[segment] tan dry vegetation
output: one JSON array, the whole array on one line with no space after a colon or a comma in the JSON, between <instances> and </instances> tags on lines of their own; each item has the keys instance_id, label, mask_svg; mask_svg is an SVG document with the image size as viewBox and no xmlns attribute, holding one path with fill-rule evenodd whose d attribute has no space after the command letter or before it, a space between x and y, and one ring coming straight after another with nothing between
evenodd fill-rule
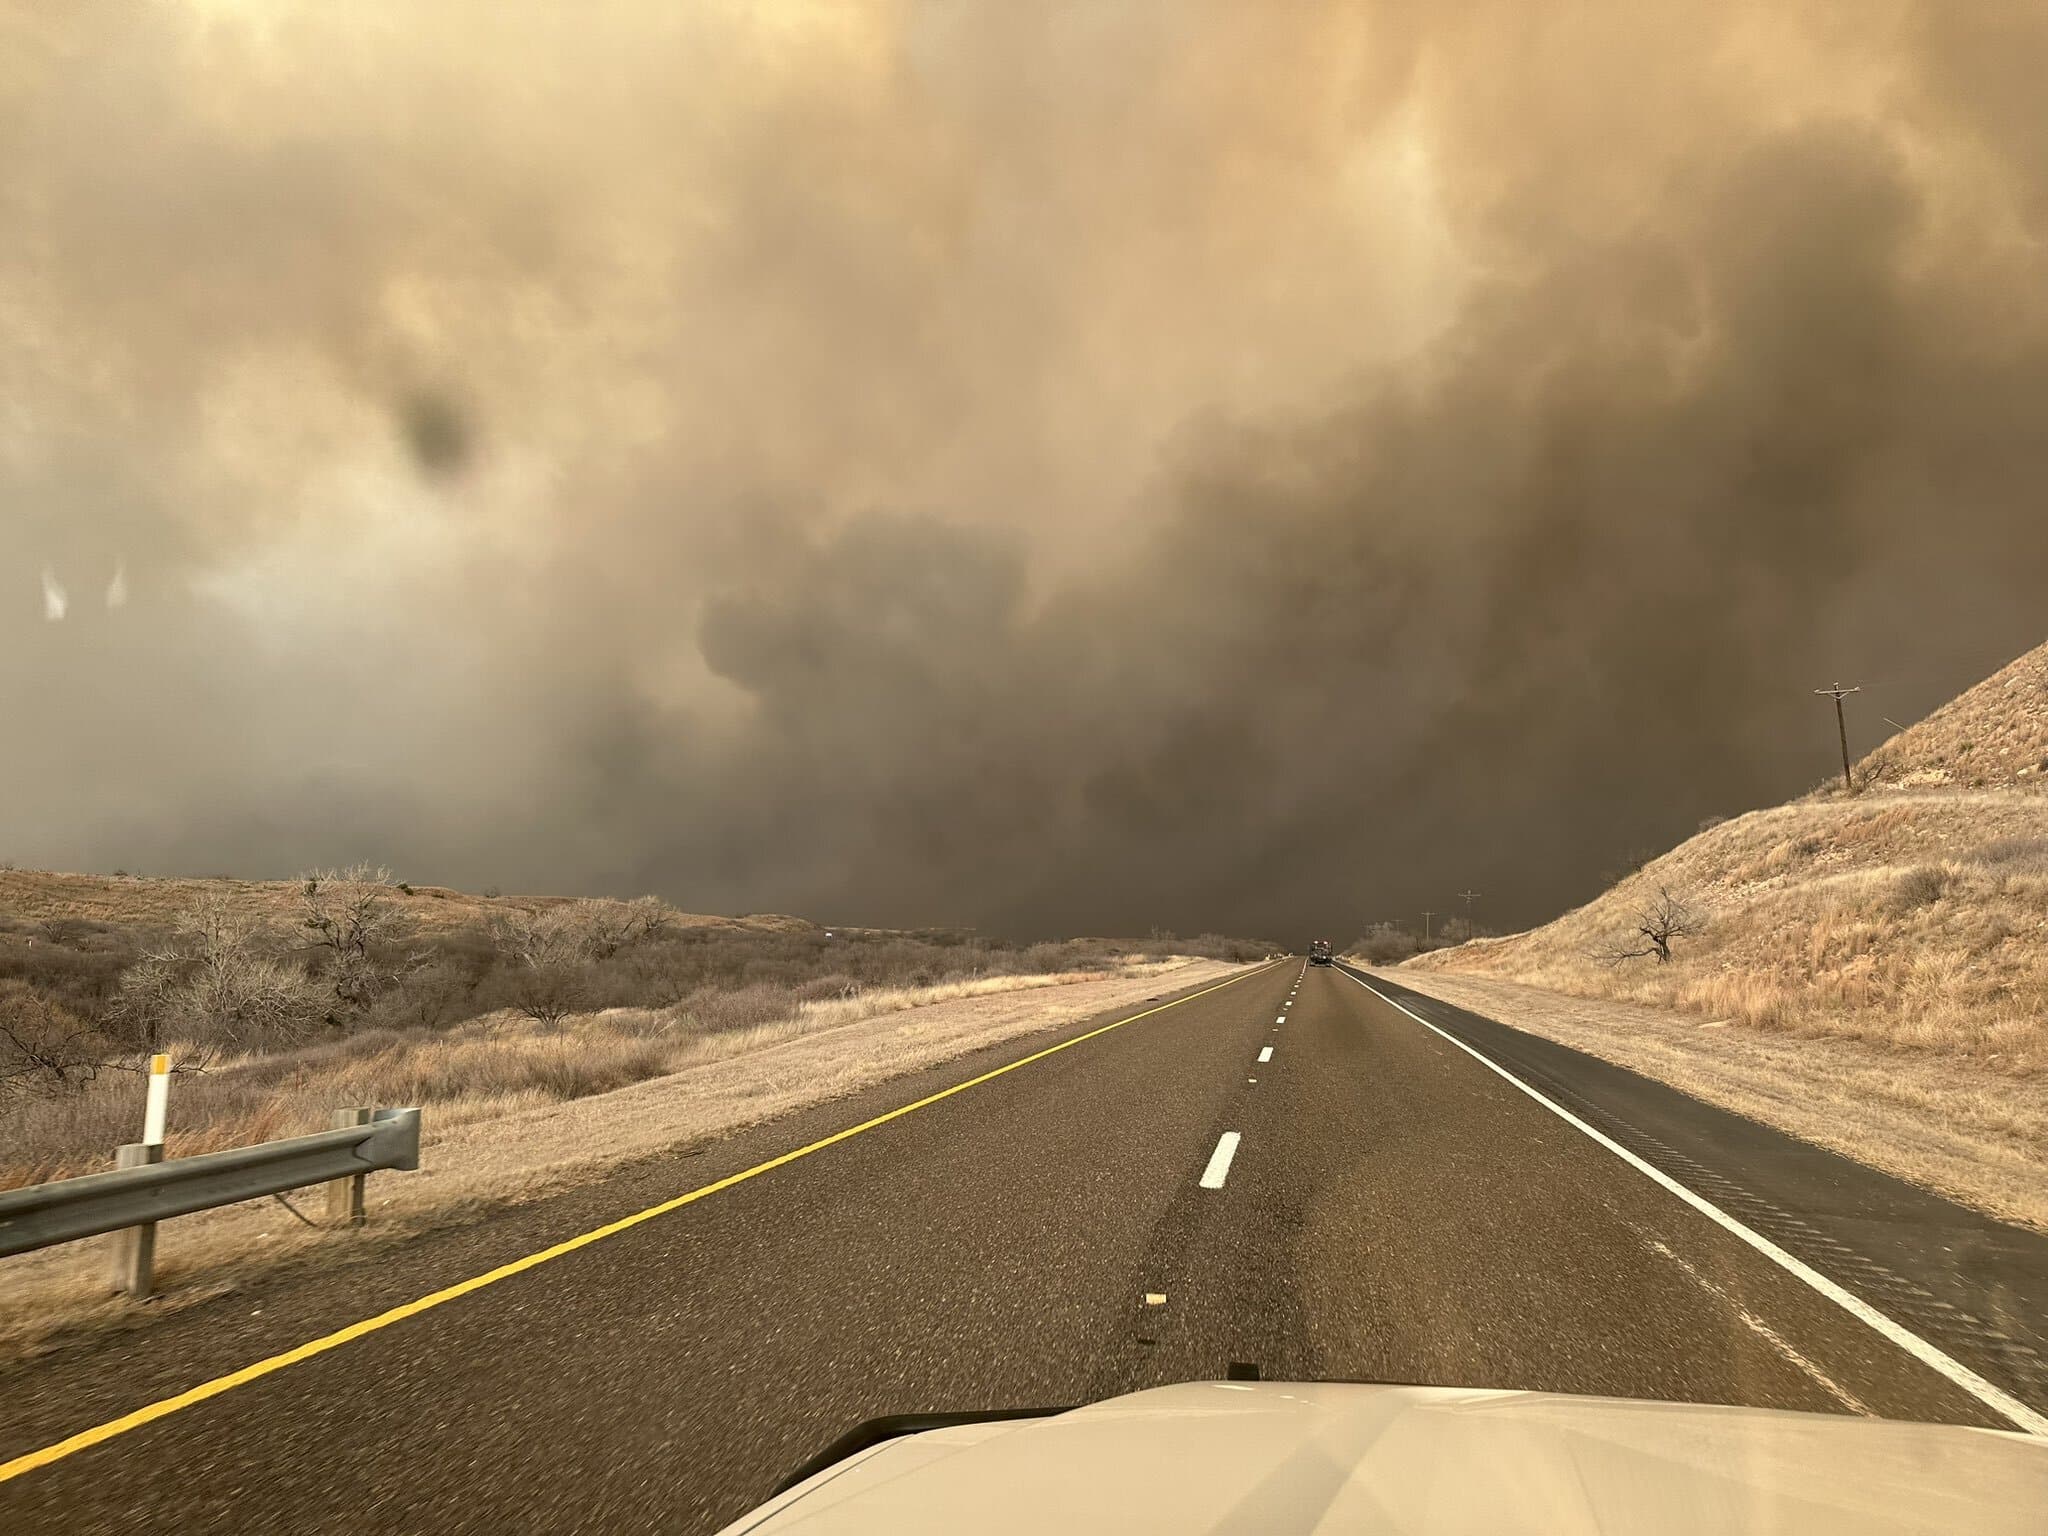
<instances>
[{"instance_id":1,"label":"tan dry vegetation","mask_svg":"<svg viewBox=\"0 0 2048 1536\"><path fill-rule=\"evenodd\" d=\"M1403 968L1499 976L1582 997L1608 998L1706 1015L1758 1032L1843 1037L1968 1064L1989 1078L2030 1078L2048 1064L2048 798L2016 791L1972 791L1935 796L1899 792L1800 802L1735 818L1695 837L1586 905L1539 929L1432 953ZM1677 943L1672 964L1602 959L1631 929L1630 914L1661 887L1685 891L1707 916L1705 933Z\"/></svg>"},{"instance_id":2,"label":"tan dry vegetation","mask_svg":"<svg viewBox=\"0 0 2048 1536\"><path fill-rule=\"evenodd\" d=\"M148 929L168 927L208 901L222 901L235 914L290 928L298 925L303 881L244 881L224 876L204 879L0 869L0 912L23 922L79 920ZM494 914L538 911L567 904L575 898L548 896L489 897L440 887L413 884L409 893L394 884L382 896L416 927L428 931L486 924ZM674 913L671 920L676 927L790 924L800 920L769 916L741 919Z\"/></svg>"},{"instance_id":3,"label":"tan dry vegetation","mask_svg":"<svg viewBox=\"0 0 2048 1536\"><path fill-rule=\"evenodd\" d=\"M1858 765L1857 780L1878 788L2015 787L2041 790L2048 779L2048 644L2031 651L1879 747Z\"/></svg>"},{"instance_id":4,"label":"tan dry vegetation","mask_svg":"<svg viewBox=\"0 0 2048 1536\"><path fill-rule=\"evenodd\" d=\"M2048 1233L2048 1075L2001 1083L1990 1093L1980 1072L1921 1054L1911 1056L1851 1039L1778 1036L1737 1030L1722 1022L1637 1004L1579 998L1492 976L1460 975L1403 967L1389 976L1406 987L1605 1059L2005 1219Z\"/></svg>"},{"instance_id":5,"label":"tan dry vegetation","mask_svg":"<svg viewBox=\"0 0 2048 1536\"><path fill-rule=\"evenodd\" d=\"M617 1009L547 1030L526 1020L481 1021L356 1064L363 1076L273 1083L268 1097L252 1100L244 1127L268 1137L323 1123L328 1107L347 1102L423 1102L423 1169L370 1179L370 1225L358 1234L305 1228L271 1202L258 1202L166 1223L160 1235L158 1273L166 1295L146 1313L105 1294L102 1243L74 1244L5 1260L7 1283L0 1297L0 1355L20 1355L66 1329L143 1321L150 1314L220 1294L251 1268L349 1244L388 1242L594 1178L621 1163L690 1145L1001 1042L1142 1002L1151 994L1219 980L1244 968L1217 960L1132 961L1094 972L987 977L803 1003L793 1016L711 1036L676 1035L671 1017L654 1010ZM623 1073L645 1063L641 1052L661 1052L662 1074L603 1092L589 1092L589 1073ZM170 1143L174 1155L221 1141L217 1126L197 1140Z\"/></svg>"},{"instance_id":6,"label":"tan dry vegetation","mask_svg":"<svg viewBox=\"0 0 2048 1536\"><path fill-rule=\"evenodd\" d=\"M1094 969L963 978L925 986L868 987L850 995L806 1000L781 987L763 986L698 998L675 1008L616 1007L547 1024L506 1009L440 1029L378 1030L291 1049L254 1052L216 1060L204 1072L178 1073L174 1083L165 1154L177 1158L323 1129L336 1105L413 1105L424 1109L433 1128L466 1123L523 1107L597 1096L702 1062L743 1056L779 1042L931 1004L1117 978L1145 978L1182 960L1109 963ZM0 1189L85 1174L107 1167L107 1151L132 1137L139 1119L140 1079L124 1074L102 1076L82 1092L46 1098L18 1110L15 1145L0 1150ZM170 1042L174 1059L200 1054ZM36 1146L65 1149L57 1155L33 1156Z\"/></svg>"},{"instance_id":7,"label":"tan dry vegetation","mask_svg":"<svg viewBox=\"0 0 2048 1536\"><path fill-rule=\"evenodd\" d=\"M2037 1189L2048 1182L2048 875L2048 646L2040 647L1877 749L1856 768L1861 794L1825 787L1800 800L1712 825L1583 906L1538 929L1423 955L1401 967L1401 979L1429 991L1441 975L1521 984L1492 994L1517 1025L1594 1049L1577 1019L1670 1036L1655 1020L1678 1015L1671 1029L1725 1026L1713 1049L1721 1087L1775 1123L2007 1214L2042 1209L2014 1191L2029 1166ZM1677 941L1671 963L1607 958L1629 942L1638 913L1663 891L1679 892L1705 917L1705 932ZM1679 1059L1618 1041L1600 1053L1663 1076ZM1902 1143L1926 1145L1955 1133L1954 1157L1888 1150L1878 1128L1888 1117ZM1650 1010L1628 1015L1559 1008L1528 988ZM1774 1074L1802 1085L1814 1100L1791 1111L1794 1097L1769 1085ZM1968 1148L1985 1163L1981 1178L1968 1174Z\"/></svg>"}]
</instances>

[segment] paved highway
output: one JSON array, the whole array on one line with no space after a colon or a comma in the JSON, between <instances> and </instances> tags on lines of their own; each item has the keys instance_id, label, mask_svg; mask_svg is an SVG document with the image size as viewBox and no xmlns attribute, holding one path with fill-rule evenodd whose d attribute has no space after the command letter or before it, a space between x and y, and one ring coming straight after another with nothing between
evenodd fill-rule
<instances>
[{"instance_id":1,"label":"paved highway","mask_svg":"<svg viewBox=\"0 0 2048 1536\"><path fill-rule=\"evenodd\" d=\"M1603 1064L1372 979L1288 960L1200 993L949 1064L565 1196L340 1267L264 1281L127 1335L103 1336L0 1377L0 1528L11 1530L711 1530L766 1495L778 1478L854 1421L886 1412L1071 1404L1158 1383L1230 1375L1496 1385L2048 1428L2048 1244Z\"/></svg>"}]
</instances>

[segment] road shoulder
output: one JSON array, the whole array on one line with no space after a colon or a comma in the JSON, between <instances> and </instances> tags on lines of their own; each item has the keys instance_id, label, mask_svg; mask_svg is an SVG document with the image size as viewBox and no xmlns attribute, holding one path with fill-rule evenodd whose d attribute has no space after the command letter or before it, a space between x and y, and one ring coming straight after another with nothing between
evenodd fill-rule
<instances>
[{"instance_id":1,"label":"road shoulder","mask_svg":"<svg viewBox=\"0 0 2048 1536\"><path fill-rule=\"evenodd\" d=\"M7 1259L0 1308L0 1367L30 1358L53 1342L103 1331L125 1332L263 1283L265 1273L355 1262L457 1227L495 1224L506 1213L613 1179L630 1164L664 1165L763 1125L937 1073L956 1073L962 1060L1018 1049L1017 1043L1217 982L1250 968L1200 959L1168 971L962 999L858 1021L592 1097L541 1106L436 1134L430 1122L422 1170L369 1180L369 1224L353 1232L303 1226L278 1203L259 1201L179 1219L160 1232L158 1275L164 1294L144 1307L107 1295L103 1238Z\"/></svg>"},{"instance_id":2,"label":"road shoulder","mask_svg":"<svg viewBox=\"0 0 2048 1536\"><path fill-rule=\"evenodd\" d=\"M1407 976L1361 971L1372 988L1587 1123L1595 1130L2037 1411L2048 1411L2048 1237L1945 1199L1936 1193L1593 1052L1407 987Z\"/></svg>"},{"instance_id":3,"label":"road shoulder","mask_svg":"<svg viewBox=\"0 0 2048 1536\"><path fill-rule=\"evenodd\" d=\"M1405 968L1369 972L1380 979L1602 1059L2011 1223L2048 1234L2048 1080L2001 1078L1988 1088L1983 1073L1957 1070L1916 1051L1912 1056L1846 1039L1764 1035L1723 1022L1630 1003L1574 997L1520 982Z\"/></svg>"}]
</instances>

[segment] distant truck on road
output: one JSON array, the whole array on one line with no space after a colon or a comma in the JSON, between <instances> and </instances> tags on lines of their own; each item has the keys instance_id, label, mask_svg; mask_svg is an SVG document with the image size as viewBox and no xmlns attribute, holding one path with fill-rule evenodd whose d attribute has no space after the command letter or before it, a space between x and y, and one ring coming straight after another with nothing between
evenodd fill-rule
<instances>
[{"instance_id":1,"label":"distant truck on road","mask_svg":"<svg viewBox=\"0 0 2048 1536\"><path fill-rule=\"evenodd\" d=\"M1309 960L1312 965L1329 965L1333 963L1333 951L1329 941L1320 939L1312 942L1309 952Z\"/></svg>"}]
</instances>

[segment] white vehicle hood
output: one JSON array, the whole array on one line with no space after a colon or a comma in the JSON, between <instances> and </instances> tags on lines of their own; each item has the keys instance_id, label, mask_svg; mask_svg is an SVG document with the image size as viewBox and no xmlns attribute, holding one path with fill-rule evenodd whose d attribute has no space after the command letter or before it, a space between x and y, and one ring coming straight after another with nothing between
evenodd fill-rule
<instances>
[{"instance_id":1,"label":"white vehicle hood","mask_svg":"<svg viewBox=\"0 0 2048 1536\"><path fill-rule=\"evenodd\" d=\"M1614 1533L1959 1533L2048 1532L2048 1444L2016 1433L1789 1412L1503 1391L1361 1385L1210 1382L1144 1391L1050 1418L950 1427L888 1441L825 1470L726 1528L732 1536L868 1536L949 1532L1083 1536L1101 1532L1285 1536L1343 1532L1386 1536Z\"/></svg>"}]
</instances>

